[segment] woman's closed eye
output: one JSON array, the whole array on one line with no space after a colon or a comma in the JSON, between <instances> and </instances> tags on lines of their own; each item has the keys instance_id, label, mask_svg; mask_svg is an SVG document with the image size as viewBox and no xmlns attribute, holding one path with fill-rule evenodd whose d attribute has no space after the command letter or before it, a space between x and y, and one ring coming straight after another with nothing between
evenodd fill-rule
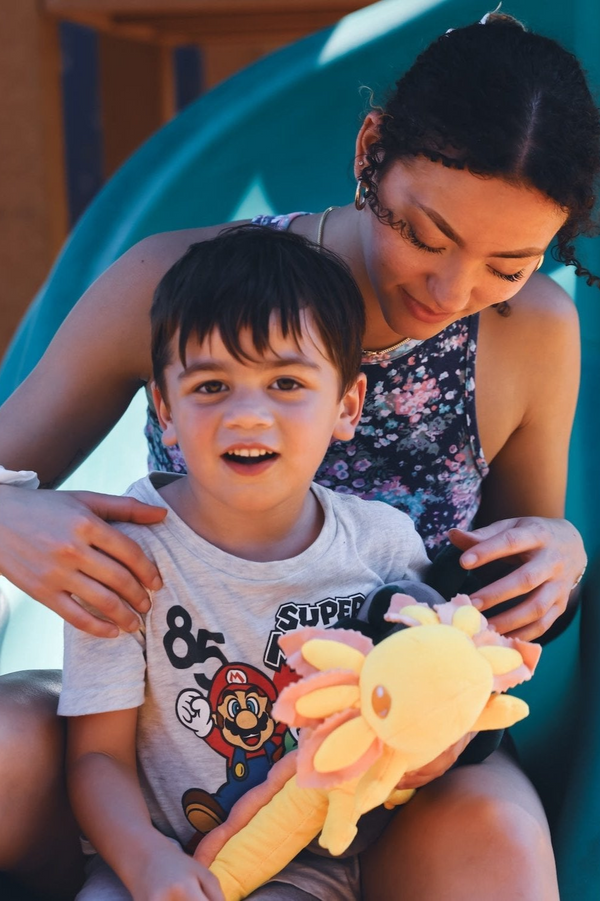
<instances>
[{"instance_id":1,"label":"woman's closed eye","mask_svg":"<svg viewBox=\"0 0 600 901\"><path fill-rule=\"evenodd\" d=\"M403 237L416 247L425 252L435 254L439 254L444 251L445 247L433 247L427 244L420 239L412 226L404 221L399 222L399 230ZM505 281L514 282L518 281L524 277L525 268L511 274L502 273L490 266L490 272L497 277Z\"/></svg>"},{"instance_id":2,"label":"woman's closed eye","mask_svg":"<svg viewBox=\"0 0 600 901\"><path fill-rule=\"evenodd\" d=\"M490 267L491 272L497 277L510 282L514 282L519 280L523 278L526 269L521 269L515 273L509 274L505 274L498 271Z\"/></svg>"},{"instance_id":3,"label":"woman's closed eye","mask_svg":"<svg viewBox=\"0 0 600 901\"><path fill-rule=\"evenodd\" d=\"M443 252L445 248L443 247L433 247L427 244L420 239L411 225L402 220L398 224L399 230L401 235L417 248L428 253L439 254Z\"/></svg>"}]
</instances>

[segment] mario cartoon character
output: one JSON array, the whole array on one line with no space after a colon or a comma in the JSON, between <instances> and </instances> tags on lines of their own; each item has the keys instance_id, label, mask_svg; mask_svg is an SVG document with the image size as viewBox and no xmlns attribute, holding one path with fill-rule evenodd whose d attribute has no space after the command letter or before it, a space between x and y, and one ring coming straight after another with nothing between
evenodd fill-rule
<instances>
[{"instance_id":1,"label":"mario cartoon character","mask_svg":"<svg viewBox=\"0 0 600 901\"><path fill-rule=\"evenodd\" d=\"M272 708L277 696L277 690L264 673L249 664L235 663L222 666L215 674L207 698L195 689L185 689L177 697L176 710L179 721L226 759L226 780L213 795L200 788L192 788L183 793L182 804L187 819L199 833L205 834L224 821L236 801L247 791L265 780L270 768L283 754L283 742L286 726L275 722L272 716Z\"/></svg>"}]
</instances>

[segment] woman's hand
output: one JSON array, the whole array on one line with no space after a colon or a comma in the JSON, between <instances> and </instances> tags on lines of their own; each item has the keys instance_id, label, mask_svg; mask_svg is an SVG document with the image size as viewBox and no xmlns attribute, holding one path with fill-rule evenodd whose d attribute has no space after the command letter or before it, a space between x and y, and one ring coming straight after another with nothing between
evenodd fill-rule
<instances>
[{"instance_id":1,"label":"woman's hand","mask_svg":"<svg viewBox=\"0 0 600 901\"><path fill-rule=\"evenodd\" d=\"M489 621L502 634L527 640L534 640L546 632L552 624L566 609L570 594L585 568L587 560L581 536L572 524L565 520L536 517L520 517L500 521L472 531L453 529L448 535L453 544L463 551L460 562L465 569L471 570L494 561L502 561L516 566L512 571L476 592L472 597L473 602L485 615L500 603L523 596L522 600L510 609L489 617Z\"/></svg>"},{"instance_id":2,"label":"woman's hand","mask_svg":"<svg viewBox=\"0 0 600 901\"><path fill-rule=\"evenodd\" d=\"M467 733L466 735L432 761L419 769L405 774L405 775L396 787L401 790L419 788L441 776L451 768L473 738L478 733Z\"/></svg>"},{"instance_id":3,"label":"woman's hand","mask_svg":"<svg viewBox=\"0 0 600 901\"><path fill-rule=\"evenodd\" d=\"M0 573L29 595L54 611L77 628L99 637L115 637L120 629L134 632L140 624L132 609L145 613L150 607L146 589L155 590L161 587L160 573L135 542L108 524L104 520L149 524L161 521L167 512L164 508L146 505L132 498L93 493L25 489L20 487L2 486L0 490ZM82 600L83 606L72 595ZM98 612L96 616L88 607Z\"/></svg>"}]
</instances>

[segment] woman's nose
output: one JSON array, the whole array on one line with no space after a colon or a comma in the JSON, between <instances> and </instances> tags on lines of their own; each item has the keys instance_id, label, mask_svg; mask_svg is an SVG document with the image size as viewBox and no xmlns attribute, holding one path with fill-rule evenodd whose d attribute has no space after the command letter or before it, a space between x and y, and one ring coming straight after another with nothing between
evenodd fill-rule
<instances>
[{"instance_id":1,"label":"woman's nose","mask_svg":"<svg viewBox=\"0 0 600 901\"><path fill-rule=\"evenodd\" d=\"M428 289L431 296L440 310L447 313L459 313L467 309L470 303L473 289L473 277L466 268L456 268L442 267L440 271L430 276L428 283Z\"/></svg>"}]
</instances>

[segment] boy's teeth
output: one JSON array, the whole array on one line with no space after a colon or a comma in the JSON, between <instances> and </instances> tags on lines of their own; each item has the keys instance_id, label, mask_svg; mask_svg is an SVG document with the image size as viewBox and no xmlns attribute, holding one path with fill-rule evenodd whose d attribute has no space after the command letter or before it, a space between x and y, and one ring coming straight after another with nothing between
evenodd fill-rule
<instances>
[{"instance_id":1,"label":"boy's teeth","mask_svg":"<svg viewBox=\"0 0 600 901\"><path fill-rule=\"evenodd\" d=\"M246 448L242 449L237 449L230 452L235 456L250 457L256 457L265 456L271 452L265 451L267 450L253 448L249 449Z\"/></svg>"}]
</instances>

